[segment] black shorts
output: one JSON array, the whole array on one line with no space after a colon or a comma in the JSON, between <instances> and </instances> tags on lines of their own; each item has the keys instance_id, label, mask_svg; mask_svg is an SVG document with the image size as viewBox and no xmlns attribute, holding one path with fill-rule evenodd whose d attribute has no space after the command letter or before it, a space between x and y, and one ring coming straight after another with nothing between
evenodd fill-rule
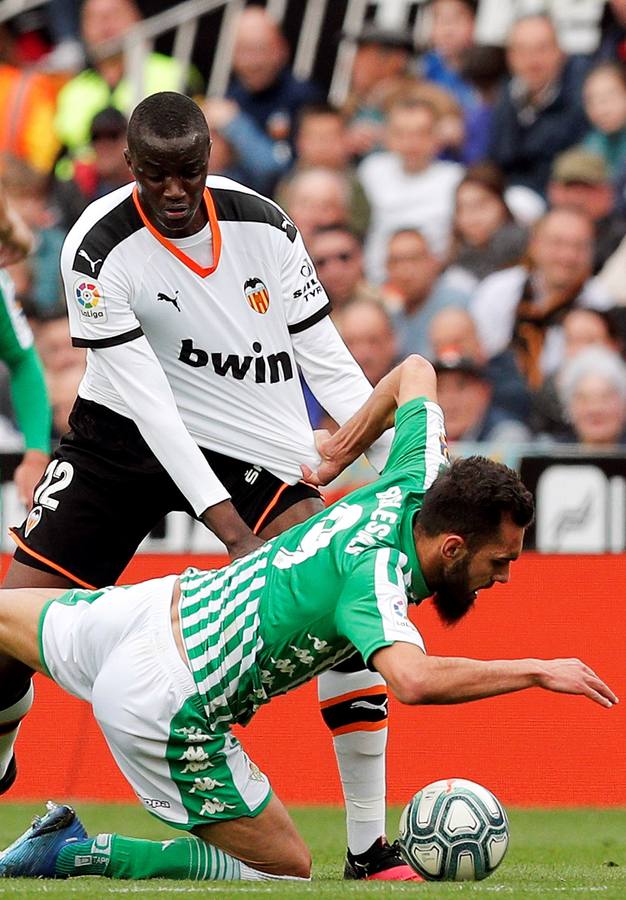
<instances>
[{"instance_id":1,"label":"black shorts","mask_svg":"<svg viewBox=\"0 0 626 900\"><path fill-rule=\"evenodd\" d=\"M146 444L134 422L94 402L78 398L70 416L70 431L64 437L39 485L38 501L22 525L11 530L17 546L14 559L32 567L65 575L81 586L99 587L115 583L146 535L171 511L182 510L195 517L188 502ZM201 449L211 467L230 494L234 505L246 524L257 533L281 513L301 500L321 496L316 488L301 482L291 486L260 467Z\"/></svg>"}]
</instances>

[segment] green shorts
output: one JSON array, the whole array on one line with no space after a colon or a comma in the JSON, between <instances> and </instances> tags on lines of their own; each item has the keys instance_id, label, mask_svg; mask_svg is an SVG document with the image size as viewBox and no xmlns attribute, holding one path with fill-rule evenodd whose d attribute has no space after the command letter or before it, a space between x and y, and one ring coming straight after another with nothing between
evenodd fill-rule
<instances>
[{"instance_id":1,"label":"green shorts","mask_svg":"<svg viewBox=\"0 0 626 900\"><path fill-rule=\"evenodd\" d=\"M72 590L49 603L42 611L39 628L41 661L47 672L64 690L91 703L93 711L116 762L146 809L175 827L188 830L200 825L260 814L271 798L271 788L267 778L252 761L230 731L212 734L193 677L177 651L170 624L170 603L176 575L131 586L98 591Z\"/></svg>"}]
</instances>

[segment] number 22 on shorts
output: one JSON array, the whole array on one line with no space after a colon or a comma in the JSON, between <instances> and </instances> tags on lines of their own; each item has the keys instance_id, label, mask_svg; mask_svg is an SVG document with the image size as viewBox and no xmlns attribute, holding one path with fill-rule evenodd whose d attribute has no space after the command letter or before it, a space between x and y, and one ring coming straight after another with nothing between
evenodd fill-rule
<instances>
[{"instance_id":1,"label":"number 22 on shorts","mask_svg":"<svg viewBox=\"0 0 626 900\"><path fill-rule=\"evenodd\" d=\"M56 510L60 501L53 496L68 487L73 479L74 473L72 464L66 461L54 460L49 463L42 480L35 491L33 499L34 504L38 504L50 510Z\"/></svg>"}]
</instances>

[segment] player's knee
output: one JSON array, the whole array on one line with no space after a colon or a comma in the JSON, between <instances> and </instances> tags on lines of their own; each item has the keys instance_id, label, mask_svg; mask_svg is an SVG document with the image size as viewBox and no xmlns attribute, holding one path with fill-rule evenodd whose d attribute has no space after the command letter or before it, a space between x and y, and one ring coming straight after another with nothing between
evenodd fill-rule
<instances>
[{"instance_id":1,"label":"player's knee","mask_svg":"<svg viewBox=\"0 0 626 900\"><path fill-rule=\"evenodd\" d=\"M325 723L334 736L359 731L369 731L385 728L388 716L388 697L386 693L366 689L324 701L320 704L322 717Z\"/></svg>"},{"instance_id":2,"label":"player's knee","mask_svg":"<svg viewBox=\"0 0 626 900\"><path fill-rule=\"evenodd\" d=\"M307 879L311 878L312 862L312 858L309 849L302 841L298 841L291 849L288 857L284 862L282 874L289 877Z\"/></svg>"}]
</instances>

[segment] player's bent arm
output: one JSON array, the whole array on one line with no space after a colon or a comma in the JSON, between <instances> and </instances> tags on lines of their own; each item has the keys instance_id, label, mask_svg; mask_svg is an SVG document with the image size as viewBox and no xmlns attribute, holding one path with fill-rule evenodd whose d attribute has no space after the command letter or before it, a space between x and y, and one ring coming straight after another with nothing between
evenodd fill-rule
<instances>
[{"instance_id":1,"label":"player's bent arm","mask_svg":"<svg viewBox=\"0 0 626 900\"><path fill-rule=\"evenodd\" d=\"M557 692L583 695L603 706L609 708L619 700L590 668L577 659L540 660L536 659L496 660L478 660L466 658L428 656L413 644L397 642L372 654L372 664L382 676L400 702L408 704L447 704L467 702L538 687Z\"/></svg>"},{"instance_id":2,"label":"player's bent arm","mask_svg":"<svg viewBox=\"0 0 626 900\"><path fill-rule=\"evenodd\" d=\"M414 398L422 396L436 403L436 374L431 364L421 356L415 354L408 357L380 381L355 415L332 436L317 444L322 462L315 473L303 468L304 476L313 483L326 484L353 461L385 431L392 426L397 408Z\"/></svg>"},{"instance_id":3,"label":"player's bent arm","mask_svg":"<svg viewBox=\"0 0 626 900\"><path fill-rule=\"evenodd\" d=\"M94 350L111 384L130 412L145 441L202 520L225 544L230 554L236 556L249 552L261 543L251 532L236 511L225 488L217 477L187 430L178 410L173 393L162 367L145 337L116 346Z\"/></svg>"},{"instance_id":4,"label":"player's bent arm","mask_svg":"<svg viewBox=\"0 0 626 900\"><path fill-rule=\"evenodd\" d=\"M292 335L292 341L296 358L308 385L319 402L339 425L344 425L368 399L372 392L372 386L351 354L330 318L326 316L320 321L303 331ZM381 436L366 449L366 456L371 465L379 472L383 470L389 454L393 438L393 431L389 430Z\"/></svg>"}]
</instances>

